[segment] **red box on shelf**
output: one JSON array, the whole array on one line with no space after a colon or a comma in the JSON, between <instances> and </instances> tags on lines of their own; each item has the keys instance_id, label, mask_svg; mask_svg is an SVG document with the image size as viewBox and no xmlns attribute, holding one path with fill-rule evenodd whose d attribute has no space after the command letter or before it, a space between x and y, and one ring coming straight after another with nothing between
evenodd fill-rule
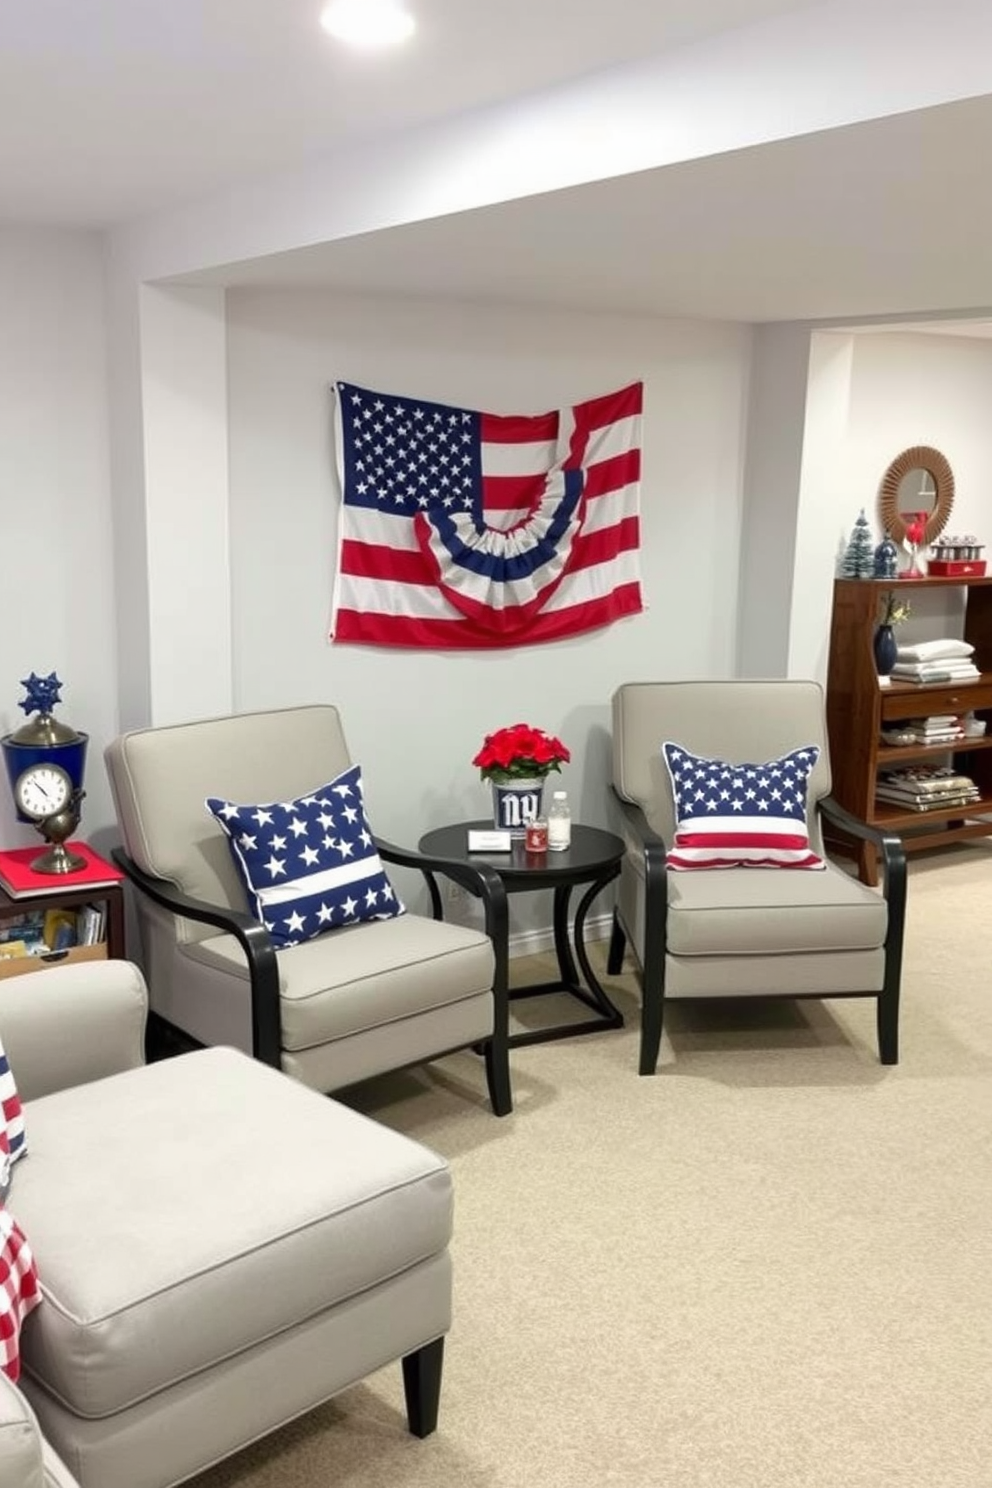
<instances>
[{"instance_id":1,"label":"red box on shelf","mask_svg":"<svg viewBox=\"0 0 992 1488\"><path fill-rule=\"evenodd\" d=\"M975 559L941 560L930 559L927 564L928 574L935 577L984 576L986 572L986 561Z\"/></svg>"}]
</instances>

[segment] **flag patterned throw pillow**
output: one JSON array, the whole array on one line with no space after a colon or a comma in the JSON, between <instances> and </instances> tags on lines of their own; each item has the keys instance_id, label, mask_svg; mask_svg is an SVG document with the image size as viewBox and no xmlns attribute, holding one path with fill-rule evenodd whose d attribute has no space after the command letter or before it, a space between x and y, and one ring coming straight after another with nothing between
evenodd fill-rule
<instances>
[{"instance_id":1,"label":"flag patterned throw pillow","mask_svg":"<svg viewBox=\"0 0 992 1488\"><path fill-rule=\"evenodd\" d=\"M667 863L673 869L729 868L736 867L822 869L827 865L810 847L806 815L808 780L819 757L819 746L809 745L767 762L734 764L700 756L673 742L665 742L662 751L671 780L675 806L676 828Z\"/></svg>"},{"instance_id":2,"label":"flag patterned throw pillow","mask_svg":"<svg viewBox=\"0 0 992 1488\"><path fill-rule=\"evenodd\" d=\"M12 1164L25 1154L26 1148L25 1130L21 1103L9 1062L0 1040L0 1202L9 1185Z\"/></svg>"},{"instance_id":3,"label":"flag patterned throw pillow","mask_svg":"<svg viewBox=\"0 0 992 1488\"><path fill-rule=\"evenodd\" d=\"M268 929L276 949L294 946L334 929L371 920L392 918L405 912L384 870L365 814L361 770L356 764L327 784L298 799L257 805L236 803L220 798L209 797L205 803L229 838L233 858L246 889L253 914Z\"/></svg>"},{"instance_id":4,"label":"flag patterned throw pillow","mask_svg":"<svg viewBox=\"0 0 992 1488\"><path fill-rule=\"evenodd\" d=\"M25 1129L22 1108L8 1059L0 1042L0 1371L16 1382L20 1372L20 1333L23 1320L41 1299L36 1265L25 1237L10 1212L2 1206L9 1186L12 1164L26 1153Z\"/></svg>"}]
</instances>

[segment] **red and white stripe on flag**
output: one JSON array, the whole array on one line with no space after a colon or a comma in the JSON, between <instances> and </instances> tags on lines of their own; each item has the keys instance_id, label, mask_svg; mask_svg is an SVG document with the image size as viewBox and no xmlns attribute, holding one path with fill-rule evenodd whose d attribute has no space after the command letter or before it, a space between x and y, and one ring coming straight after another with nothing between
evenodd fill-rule
<instances>
[{"instance_id":1,"label":"red and white stripe on flag","mask_svg":"<svg viewBox=\"0 0 992 1488\"><path fill-rule=\"evenodd\" d=\"M639 574L639 502L642 383L559 411L535 416L499 416L339 384L335 384L337 465L342 498L331 634L334 641L402 647L485 648L546 642L600 627L642 610Z\"/></svg>"}]
</instances>

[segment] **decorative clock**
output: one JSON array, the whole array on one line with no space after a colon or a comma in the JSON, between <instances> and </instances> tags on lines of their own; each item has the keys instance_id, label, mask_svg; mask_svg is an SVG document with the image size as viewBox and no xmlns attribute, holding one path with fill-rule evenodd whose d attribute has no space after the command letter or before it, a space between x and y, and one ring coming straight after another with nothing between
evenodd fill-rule
<instances>
[{"instance_id":1,"label":"decorative clock","mask_svg":"<svg viewBox=\"0 0 992 1488\"><path fill-rule=\"evenodd\" d=\"M39 872L66 873L83 865L64 849L65 839L78 827L88 737L53 716L53 707L61 701L60 693L62 685L55 672L42 677L33 672L21 682L27 693L19 705L29 718L18 730L0 739L18 820L36 826L51 846L32 866Z\"/></svg>"},{"instance_id":2,"label":"decorative clock","mask_svg":"<svg viewBox=\"0 0 992 1488\"><path fill-rule=\"evenodd\" d=\"M19 811L33 821L36 828L49 844L49 849L31 862L30 866L36 872L61 874L74 872L86 866L86 859L65 848L65 842L75 831L79 823L81 802L85 792L74 786L63 766L53 763L38 762L26 767L14 786L14 799Z\"/></svg>"}]
</instances>

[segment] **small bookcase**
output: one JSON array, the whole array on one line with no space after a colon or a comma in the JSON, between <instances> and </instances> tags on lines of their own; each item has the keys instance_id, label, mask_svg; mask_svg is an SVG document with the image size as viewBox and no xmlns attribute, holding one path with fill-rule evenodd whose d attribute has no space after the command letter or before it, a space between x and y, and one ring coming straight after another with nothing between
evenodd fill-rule
<instances>
[{"instance_id":1,"label":"small bookcase","mask_svg":"<svg viewBox=\"0 0 992 1488\"><path fill-rule=\"evenodd\" d=\"M115 865L104 860L84 842L74 842L67 845L86 859L86 868L77 873L62 875L41 875L30 871L30 860L40 855L41 847L0 853L0 930L17 939L10 922L22 920L30 923L33 937L38 923L51 911L63 911L66 922L78 927L97 925L97 938L90 943L74 943L42 953L13 955L3 953L10 940L0 940L0 979L32 973L60 964L108 958L125 958L123 876Z\"/></svg>"}]
</instances>

